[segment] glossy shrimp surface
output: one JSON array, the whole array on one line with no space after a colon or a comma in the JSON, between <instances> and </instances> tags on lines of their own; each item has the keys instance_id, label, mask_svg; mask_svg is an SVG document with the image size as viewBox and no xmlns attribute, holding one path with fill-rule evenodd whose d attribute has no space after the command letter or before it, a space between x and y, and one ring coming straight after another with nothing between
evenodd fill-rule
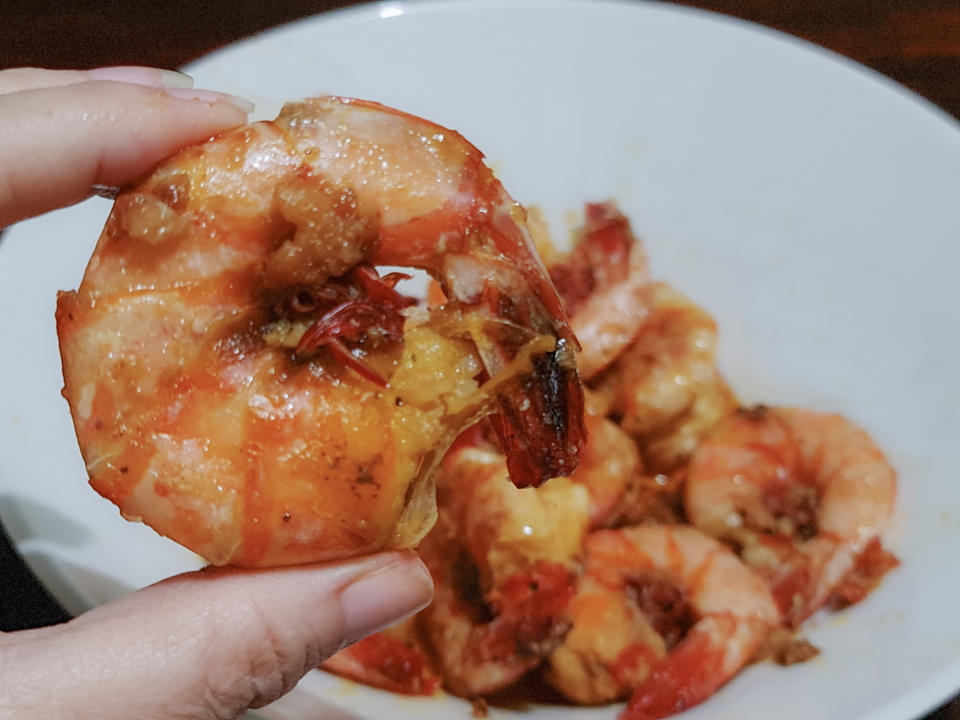
<instances>
[{"instance_id":1,"label":"glossy shrimp surface","mask_svg":"<svg viewBox=\"0 0 960 720\"><path fill-rule=\"evenodd\" d=\"M608 397L612 413L620 419L621 427L638 440L648 467L655 472L671 472L686 462L700 438L721 419L736 408L736 400L716 368L717 326L712 316L677 290L663 283L653 283L648 314L633 341L617 359L615 364L596 381L598 392Z\"/></svg>"},{"instance_id":2,"label":"glossy shrimp surface","mask_svg":"<svg viewBox=\"0 0 960 720\"><path fill-rule=\"evenodd\" d=\"M574 330L583 346L577 362L584 379L592 378L611 364L634 339L650 311L651 291L649 268L644 247L633 234L628 220L613 203L590 203L586 205L584 223L571 253L550 263L549 272L561 296Z\"/></svg>"},{"instance_id":3,"label":"glossy shrimp surface","mask_svg":"<svg viewBox=\"0 0 960 720\"><path fill-rule=\"evenodd\" d=\"M685 508L692 523L712 535L735 542L744 560L767 580L786 622L793 627L817 610L857 567L858 560L868 549L872 564L890 563L880 558L875 543L891 515L896 493L896 473L867 432L842 416L799 409L759 407L738 412L719 425L693 454L685 490Z\"/></svg>"},{"instance_id":4,"label":"glossy shrimp surface","mask_svg":"<svg viewBox=\"0 0 960 720\"><path fill-rule=\"evenodd\" d=\"M468 698L499 691L539 665L561 640L569 625L566 608L574 589L580 552L588 521L589 501L585 488L560 477L538 489L517 489L505 481L507 469L502 455L486 448L469 446L452 451L442 465L438 481L440 520L421 545L421 554L435 580L434 602L420 614L423 629L434 651L446 686L457 694Z\"/></svg>"},{"instance_id":5,"label":"glossy shrimp surface","mask_svg":"<svg viewBox=\"0 0 960 720\"><path fill-rule=\"evenodd\" d=\"M575 340L524 224L524 215L483 163L481 154L454 131L373 103L325 97L287 105L277 119L240 128L179 154L118 198L78 290L59 295L57 317L67 397L91 483L129 518L143 521L217 564L259 566L314 561L414 545L436 518L429 472L462 428L490 414L518 485L536 484L573 470L582 440L582 397L572 355ZM375 264L422 267L439 281L449 302L442 308L418 311L396 288L398 275L380 275Z\"/></svg>"},{"instance_id":6,"label":"glossy shrimp surface","mask_svg":"<svg viewBox=\"0 0 960 720\"><path fill-rule=\"evenodd\" d=\"M647 720L665 717L698 704L722 686L752 658L760 643L779 621L776 607L764 584L728 548L691 527L673 525L650 525L598 531L587 537L586 575L571 603L574 628L550 660L550 679L555 688L575 699L601 703L632 694L622 719Z\"/></svg>"}]
</instances>

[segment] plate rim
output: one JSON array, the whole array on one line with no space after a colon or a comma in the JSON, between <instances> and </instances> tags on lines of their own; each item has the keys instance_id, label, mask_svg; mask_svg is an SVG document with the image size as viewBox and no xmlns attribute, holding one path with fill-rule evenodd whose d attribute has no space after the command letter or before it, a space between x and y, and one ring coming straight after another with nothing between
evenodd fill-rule
<instances>
[{"instance_id":1,"label":"plate rim","mask_svg":"<svg viewBox=\"0 0 960 720\"><path fill-rule=\"evenodd\" d=\"M195 65L215 59L219 54L229 52L246 43L251 43L313 23L387 21L403 15L459 12L463 7L471 11L496 9L506 11L566 8L634 12L660 12L728 26L767 40L781 42L826 61L830 61L874 84L887 89L911 106L926 113L929 119L940 121L943 130L952 131L960 150L960 119L931 100L893 78L856 59L808 39L792 34L785 30L713 9L672 3L668 0L373 0L365 2L359 4L333 8L258 31L190 60L178 68L187 71Z\"/></svg>"}]
</instances>

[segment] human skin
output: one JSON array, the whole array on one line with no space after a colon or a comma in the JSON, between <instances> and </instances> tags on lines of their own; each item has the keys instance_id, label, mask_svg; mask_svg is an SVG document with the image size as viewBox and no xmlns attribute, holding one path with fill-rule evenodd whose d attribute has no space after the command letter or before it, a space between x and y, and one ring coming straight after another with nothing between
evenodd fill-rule
<instances>
[{"instance_id":1,"label":"human skin","mask_svg":"<svg viewBox=\"0 0 960 720\"><path fill-rule=\"evenodd\" d=\"M413 552L390 552L336 563L249 571L212 567L173 577L55 626L0 635L0 720L113 718L218 719L238 717L245 709L262 707L292 689L304 674L339 649L418 611L430 601L433 586L428 572ZM21 69L0 71L0 228L31 216L80 201L92 193L128 185L178 149L245 122L252 105L245 100L207 90L194 90L187 75L149 68L122 67L80 71Z\"/></svg>"}]
</instances>

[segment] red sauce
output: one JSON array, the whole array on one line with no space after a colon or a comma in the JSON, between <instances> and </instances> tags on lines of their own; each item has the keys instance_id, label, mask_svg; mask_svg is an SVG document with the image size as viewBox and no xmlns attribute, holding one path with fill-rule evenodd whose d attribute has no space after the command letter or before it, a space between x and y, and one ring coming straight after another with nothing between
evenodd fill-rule
<instances>
[{"instance_id":1,"label":"red sauce","mask_svg":"<svg viewBox=\"0 0 960 720\"><path fill-rule=\"evenodd\" d=\"M243 529L242 534L244 555L256 561L266 554L270 547L272 526L268 521L270 509L263 487L264 475L261 459L262 447L253 443L248 443L241 449L246 461L243 496ZM252 434L254 428L268 425L257 417L251 422Z\"/></svg>"},{"instance_id":2,"label":"red sauce","mask_svg":"<svg viewBox=\"0 0 960 720\"><path fill-rule=\"evenodd\" d=\"M531 571L518 572L510 576L498 590L496 604L491 608L494 619L482 641L480 649L482 655L490 659L510 657L534 652L541 643L554 636L563 621L562 616L574 594L575 577L562 565L539 560Z\"/></svg>"},{"instance_id":3,"label":"red sauce","mask_svg":"<svg viewBox=\"0 0 960 720\"><path fill-rule=\"evenodd\" d=\"M818 489L812 483L802 482L800 477L784 475L785 479L779 482L777 473L772 473L770 478L763 488L763 501L766 508L775 518L787 520L794 536L801 540L809 540L817 535L818 529L816 516L820 501ZM777 465L778 469L785 466Z\"/></svg>"},{"instance_id":4,"label":"red sauce","mask_svg":"<svg viewBox=\"0 0 960 720\"><path fill-rule=\"evenodd\" d=\"M696 621L696 617L692 607L682 589L660 577L631 577L626 584L629 595L659 635L663 638L668 651L677 645L693 626Z\"/></svg>"}]
</instances>

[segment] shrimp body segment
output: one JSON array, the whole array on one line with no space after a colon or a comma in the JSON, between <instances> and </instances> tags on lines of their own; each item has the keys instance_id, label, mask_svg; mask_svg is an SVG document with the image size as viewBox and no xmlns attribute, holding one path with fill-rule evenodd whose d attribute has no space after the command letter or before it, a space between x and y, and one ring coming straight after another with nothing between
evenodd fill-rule
<instances>
[{"instance_id":1,"label":"shrimp body segment","mask_svg":"<svg viewBox=\"0 0 960 720\"><path fill-rule=\"evenodd\" d=\"M176 155L118 198L77 292L60 293L57 314L65 387L91 483L130 519L139 519L218 564L259 566L324 560L416 544L436 519L430 472L461 429L492 412L517 484L535 484L573 471L582 440L582 395L572 354L576 342L524 224L524 215L483 163L481 153L457 134L421 119L368 102L325 97L287 105L277 119L237 129ZM450 302L438 309L418 310L396 289L397 275L380 276L373 265L422 267L438 280Z\"/></svg>"},{"instance_id":2,"label":"shrimp body segment","mask_svg":"<svg viewBox=\"0 0 960 720\"><path fill-rule=\"evenodd\" d=\"M871 548L872 558L884 553L873 547L891 515L896 493L896 473L866 431L841 416L799 409L760 407L741 411L725 420L702 442L692 457L685 487L685 509L692 523L711 535L736 542L745 561L767 580L787 624L794 627L823 605L848 574L857 568L858 558ZM887 555L874 564L888 570L896 561Z\"/></svg>"},{"instance_id":3,"label":"shrimp body segment","mask_svg":"<svg viewBox=\"0 0 960 720\"><path fill-rule=\"evenodd\" d=\"M640 525L617 530L598 530L587 539L587 574L594 583L632 598L644 613L648 625L658 630L662 641L644 645L644 640L619 652L617 672L623 677L640 668L641 676L623 716L623 720L651 720L678 713L706 699L733 676L752 658L758 646L779 620L777 609L764 584L725 546L691 527L675 525Z\"/></svg>"}]
</instances>

